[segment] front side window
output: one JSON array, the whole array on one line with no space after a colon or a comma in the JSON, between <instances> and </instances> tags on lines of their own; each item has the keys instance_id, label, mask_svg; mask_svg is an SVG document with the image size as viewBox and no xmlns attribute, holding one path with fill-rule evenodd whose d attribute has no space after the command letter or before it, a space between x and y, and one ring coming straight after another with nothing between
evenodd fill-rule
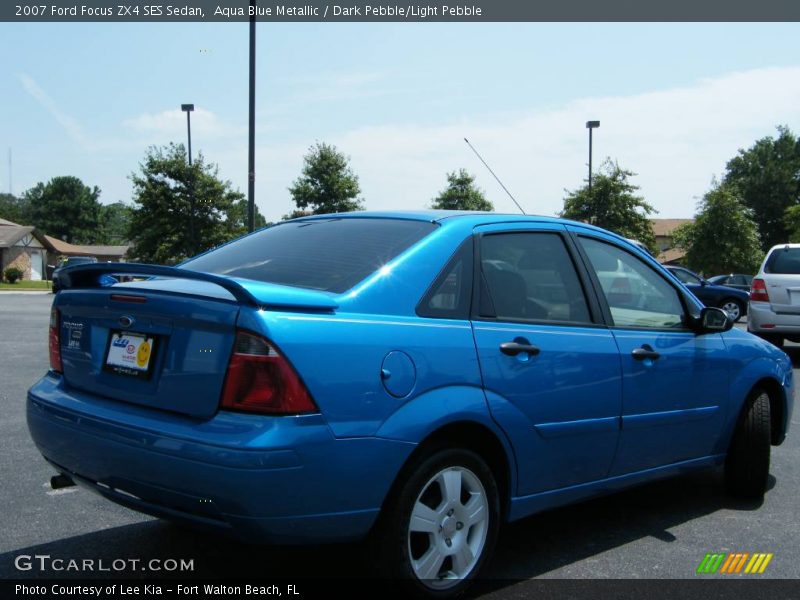
<instances>
[{"instance_id":1,"label":"front side window","mask_svg":"<svg viewBox=\"0 0 800 600\"><path fill-rule=\"evenodd\" d=\"M682 328L684 323L684 310L677 290L651 268L634 256L615 246L589 238L580 237L580 242L584 249L596 274L610 310L614 325L624 327L663 328Z\"/></svg>"},{"instance_id":2,"label":"front side window","mask_svg":"<svg viewBox=\"0 0 800 600\"><path fill-rule=\"evenodd\" d=\"M482 316L495 317L499 320L591 323L591 318L584 292L571 258L560 235L551 233L525 233L490 234L482 237L480 254L481 260L482 286L479 311Z\"/></svg>"}]
</instances>

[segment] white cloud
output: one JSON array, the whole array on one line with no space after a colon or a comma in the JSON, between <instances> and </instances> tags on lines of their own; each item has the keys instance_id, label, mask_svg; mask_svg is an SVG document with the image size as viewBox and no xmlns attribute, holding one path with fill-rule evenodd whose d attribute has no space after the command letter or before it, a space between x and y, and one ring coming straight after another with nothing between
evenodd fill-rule
<instances>
[{"instance_id":1,"label":"white cloud","mask_svg":"<svg viewBox=\"0 0 800 600\"><path fill-rule=\"evenodd\" d=\"M144 113L136 117L124 120L123 125L131 131L153 138L153 143L185 138L187 126L186 119L186 113L179 109L172 109L154 113ZM226 123L213 112L207 109L197 107L191 114L191 121L192 135L196 134L207 141L220 138L247 135L246 128L232 126Z\"/></svg>"},{"instance_id":2,"label":"white cloud","mask_svg":"<svg viewBox=\"0 0 800 600\"><path fill-rule=\"evenodd\" d=\"M45 92L33 78L25 74L20 74L18 76L26 92L34 98L61 126L70 138L85 150L93 150L96 146L95 142L86 135L78 121L76 119L62 111L55 101Z\"/></svg>"},{"instance_id":3,"label":"white cloud","mask_svg":"<svg viewBox=\"0 0 800 600\"><path fill-rule=\"evenodd\" d=\"M608 155L639 175L633 181L641 187L641 192L660 212L660 217L684 217L693 215L697 198L707 190L713 176L722 174L726 163L741 148L750 146L758 138L775 133L775 126L786 123L795 130L800 129L800 67L782 67L736 72L683 87L632 95L578 99L560 108L503 115L473 115L454 122L431 126L399 122L348 131L327 140L352 157L353 170L360 176L364 196L370 209L423 208L445 184L445 173L463 166L471 171L499 211L516 212L516 208L462 139L468 137L528 213L552 215L561 210L565 190L582 186L587 174L588 137L584 122L598 118L602 126L594 132L594 165ZM258 148L258 173L267 173L257 184L263 212L273 219L291 209L286 188L300 171L302 155L314 139Z\"/></svg>"}]
</instances>

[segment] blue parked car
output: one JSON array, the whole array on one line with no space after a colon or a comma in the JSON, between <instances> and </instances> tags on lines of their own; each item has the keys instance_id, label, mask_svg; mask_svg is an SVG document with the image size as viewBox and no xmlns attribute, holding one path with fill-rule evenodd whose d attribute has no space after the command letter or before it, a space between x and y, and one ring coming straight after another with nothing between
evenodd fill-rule
<instances>
[{"instance_id":1,"label":"blue parked car","mask_svg":"<svg viewBox=\"0 0 800 600\"><path fill-rule=\"evenodd\" d=\"M29 390L27 408L29 430L40 451L58 472L122 506L263 543L311 543L355 540L375 535L387 573L420 590L444 597L461 593L489 559L500 525L550 508L694 469L723 466L728 489L739 496L763 496L769 472L770 446L783 443L791 419L794 385L790 360L781 350L733 326L723 310L704 307L648 254L618 236L592 226L552 218L433 211L414 213L355 213L302 218L266 228L190 260L176 268L143 265L97 264L64 269L50 324L50 371ZM99 281L104 274L134 275L140 280L104 287Z\"/></svg>"},{"instance_id":2,"label":"blue parked car","mask_svg":"<svg viewBox=\"0 0 800 600\"><path fill-rule=\"evenodd\" d=\"M725 284L704 279L695 273L683 267L674 266L665 267L674 275L706 306L716 306L726 311L734 322L738 321L746 314L749 300L749 293L745 291Z\"/></svg>"}]
</instances>

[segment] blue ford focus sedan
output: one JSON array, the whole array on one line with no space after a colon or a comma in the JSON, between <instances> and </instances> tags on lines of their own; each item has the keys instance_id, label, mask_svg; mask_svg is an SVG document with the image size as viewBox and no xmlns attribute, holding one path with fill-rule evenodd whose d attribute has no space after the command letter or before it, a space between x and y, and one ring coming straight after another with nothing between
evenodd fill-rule
<instances>
[{"instance_id":1,"label":"blue ford focus sedan","mask_svg":"<svg viewBox=\"0 0 800 600\"><path fill-rule=\"evenodd\" d=\"M704 306L650 256L619 236L586 224L541 217L449 212L365 213L305 217L266 228L185 262L177 268L130 264L97 264L65 268L50 316L50 371L28 392L27 415L31 435L46 460L63 476L131 509L265 543L320 543L375 537L386 572L431 595L456 596L477 576L492 551L500 525L557 506L694 469L722 466L730 493L753 498L765 494L771 447L785 440L793 407L792 364L781 350L733 326L726 312ZM133 281L108 284L114 274L133 276Z\"/></svg>"}]
</instances>

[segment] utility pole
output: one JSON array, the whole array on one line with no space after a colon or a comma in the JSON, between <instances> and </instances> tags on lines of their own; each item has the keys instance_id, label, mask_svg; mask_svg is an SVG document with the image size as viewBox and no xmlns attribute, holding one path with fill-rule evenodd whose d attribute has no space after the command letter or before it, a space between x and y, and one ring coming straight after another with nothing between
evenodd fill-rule
<instances>
[{"instance_id":1,"label":"utility pole","mask_svg":"<svg viewBox=\"0 0 800 600\"><path fill-rule=\"evenodd\" d=\"M258 0L250 0L251 14L249 24L249 130L248 153L248 232L254 231L255 221L254 187L255 183L255 80L256 74L255 70L256 54L256 27L255 8Z\"/></svg>"}]
</instances>

